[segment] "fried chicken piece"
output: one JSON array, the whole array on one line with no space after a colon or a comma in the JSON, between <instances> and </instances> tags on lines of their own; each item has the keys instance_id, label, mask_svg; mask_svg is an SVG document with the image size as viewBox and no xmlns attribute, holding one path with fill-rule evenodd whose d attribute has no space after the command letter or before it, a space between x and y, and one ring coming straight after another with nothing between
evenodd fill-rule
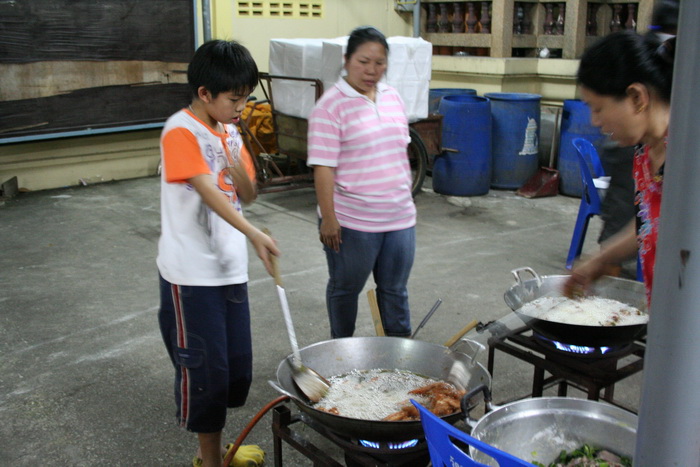
<instances>
[{"instance_id":1,"label":"fried chicken piece","mask_svg":"<svg viewBox=\"0 0 700 467\"><path fill-rule=\"evenodd\" d=\"M409 390L409 394L423 395L432 396L436 392L448 392L451 388L450 384L443 382L435 382L415 389L410 391Z\"/></svg>"},{"instance_id":2,"label":"fried chicken piece","mask_svg":"<svg viewBox=\"0 0 700 467\"><path fill-rule=\"evenodd\" d=\"M441 416L450 415L456 412L460 409L460 404L459 400L454 398L448 397L444 397L439 399L435 400L430 408L431 412L436 415Z\"/></svg>"},{"instance_id":3,"label":"fried chicken piece","mask_svg":"<svg viewBox=\"0 0 700 467\"><path fill-rule=\"evenodd\" d=\"M316 407L316 409L329 413L336 415L340 415L340 413L336 406L328 409L321 407Z\"/></svg>"},{"instance_id":4,"label":"fried chicken piece","mask_svg":"<svg viewBox=\"0 0 700 467\"><path fill-rule=\"evenodd\" d=\"M412 405L410 404L403 407L399 411L389 415L382 420L387 421L395 421L418 420L419 418L419 413L417 409Z\"/></svg>"},{"instance_id":5,"label":"fried chicken piece","mask_svg":"<svg viewBox=\"0 0 700 467\"><path fill-rule=\"evenodd\" d=\"M433 413L439 416L443 416L450 415L457 412L461 409L460 402L461 397L467 392L458 390L450 384L445 382L435 382L409 391L409 394L418 395L422 396L428 399L427 408ZM409 404L398 411L384 418L385 421L394 421L419 420L419 415L417 409Z\"/></svg>"}]
</instances>

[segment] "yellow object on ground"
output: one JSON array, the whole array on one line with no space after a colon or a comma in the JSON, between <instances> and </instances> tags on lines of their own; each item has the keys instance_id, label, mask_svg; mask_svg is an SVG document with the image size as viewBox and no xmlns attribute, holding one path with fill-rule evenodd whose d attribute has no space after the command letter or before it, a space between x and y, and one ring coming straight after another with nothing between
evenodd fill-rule
<instances>
[{"instance_id":1,"label":"yellow object on ground","mask_svg":"<svg viewBox=\"0 0 700 467\"><path fill-rule=\"evenodd\" d=\"M233 467L259 467L263 465L265 456L265 452L257 445L243 445L238 448L233 459L229 465ZM203 463L202 459L196 456L195 456L192 463L193 467L201 467ZM221 458L225 458L233 447L233 443L225 445L226 453Z\"/></svg>"},{"instance_id":2,"label":"yellow object on ground","mask_svg":"<svg viewBox=\"0 0 700 467\"><path fill-rule=\"evenodd\" d=\"M265 456L265 452L257 445L241 445L236 452L230 465L234 467L259 467L263 465ZM227 454L233 446L233 444L226 444Z\"/></svg>"}]
</instances>

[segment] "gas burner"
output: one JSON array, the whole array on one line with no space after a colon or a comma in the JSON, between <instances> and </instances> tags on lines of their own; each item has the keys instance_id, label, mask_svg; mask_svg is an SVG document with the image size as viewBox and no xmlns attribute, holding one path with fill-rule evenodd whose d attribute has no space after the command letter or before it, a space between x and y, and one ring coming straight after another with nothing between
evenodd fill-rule
<instances>
[{"instance_id":1,"label":"gas burner","mask_svg":"<svg viewBox=\"0 0 700 467\"><path fill-rule=\"evenodd\" d=\"M393 466L414 466L427 465L429 460L429 454L425 438L420 438L397 441L380 441L349 438L329 430L324 435L346 451L346 461L348 465L358 465L353 463L350 459L347 453L353 452L362 453Z\"/></svg>"},{"instance_id":2,"label":"gas burner","mask_svg":"<svg viewBox=\"0 0 700 467\"><path fill-rule=\"evenodd\" d=\"M293 414L287 405L277 405L273 410L273 420L272 427L275 449L275 467L283 466L282 451L281 447L283 441L300 453L313 461L313 465L322 465L328 467L420 467L429 466L430 458L427 443L424 437L395 441L360 440L340 434L319 423L302 413ZM313 432L330 441L340 448L344 456L344 464L337 463L331 455L314 444L314 438L309 431L301 428L303 426L311 428Z\"/></svg>"},{"instance_id":3,"label":"gas burner","mask_svg":"<svg viewBox=\"0 0 700 467\"><path fill-rule=\"evenodd\" d=\"M627 352L632 344L620 346L602 346L598 347L569 344L548 338L537 333L532 333L539 344L546 348L555 350L563 354L568 354L572 356L588 358L601 358L612 357Z\"/></svg>"}]
</instances>

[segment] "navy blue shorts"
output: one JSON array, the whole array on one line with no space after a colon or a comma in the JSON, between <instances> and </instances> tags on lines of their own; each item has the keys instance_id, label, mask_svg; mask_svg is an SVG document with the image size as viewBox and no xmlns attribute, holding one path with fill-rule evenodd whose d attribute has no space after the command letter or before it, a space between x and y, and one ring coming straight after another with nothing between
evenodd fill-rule
<instances>
[{"instance_id":1,"label":"navy blue shorts","mask_svg":"<svg viewBox=\"0 0 700 467\"><path fill-rule=\"evenodd\" d=\"M197 433L211 433L221 431L225 424L227 407L240 407L245 403L252 381L252 348L247 284L230 285L217 287L181 286L171 284L160 277L161 306L159 313L159 322L162 336L175 370L175 396L177 407L176 417L180 426Z\"/></svg>"}]
</instances>

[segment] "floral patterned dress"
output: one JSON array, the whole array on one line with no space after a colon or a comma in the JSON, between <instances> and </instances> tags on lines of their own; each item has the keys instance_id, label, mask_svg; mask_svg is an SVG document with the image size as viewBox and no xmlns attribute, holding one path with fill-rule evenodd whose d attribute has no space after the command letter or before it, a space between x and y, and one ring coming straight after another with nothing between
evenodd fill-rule
<instances>
[{"instance_id":1,"label":"floral patterned dress","mask_svg":"<svg viewBox=\"0 0 700 467\"><path fill-rule=\"evenodd\" d=\"M650 305L654 270L660 210L661 206L664 167L663 163L656 174L651 173L649 150L649 146L640 146L635 153L633 168L633 175L635 180L636 190L635 199L637 239L639 247L639 255L641 262L643 279L646 287L647 301Z\"/></svg>"}]
</instances>

